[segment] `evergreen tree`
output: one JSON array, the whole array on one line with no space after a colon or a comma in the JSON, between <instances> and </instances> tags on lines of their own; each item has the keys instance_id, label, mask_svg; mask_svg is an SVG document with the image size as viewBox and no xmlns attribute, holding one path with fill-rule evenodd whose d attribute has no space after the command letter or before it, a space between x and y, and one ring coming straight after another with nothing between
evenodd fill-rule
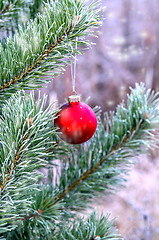
<instances>
[{"instance_id":1,"label":"evergreen tree","mask_svg":"<svg viewBox=\"0 0 159 240\"><path fill-rule=\"evenodd\" d=\"M155 133L158 128L159 118L157 106L159 102L158 94L146 89L143 84L137 85L128 96L127 102L117 106L116 112L104 113L104 119L100 117L100 108L94 108L98 121L97 129L93 137L84 144L72 145L61 140L57 134L57 130L53 123L59 110L54 108L54 102L46 107L46 96L35 101L34 92L28 94L23 91L41 88L43 83L50 81L52 76L56 76L63 72L75 53L80 53L82 46L87 47L90 43L84 37L89 34L94 35L96 28L101 24L102 14L98 2L94 1L92 3L80 0L62 0L38 1L0 0L0 28L1 32L0 53L0 199L0 239L14 240L21 239L42 239L79 240L122 239L114 225L114 219L110 219L109 215L98 217L94 211L85 221L78 213L86 209L93 198L113 191L124 183L128 169L131 165L131 157L136 156L155 146L157 142ZM20 12L25 12L30 19L26 24ZM46 174L42 173L44 168ZM78 44L76 41L78 36Z\"/></svg>"}]
</instances>

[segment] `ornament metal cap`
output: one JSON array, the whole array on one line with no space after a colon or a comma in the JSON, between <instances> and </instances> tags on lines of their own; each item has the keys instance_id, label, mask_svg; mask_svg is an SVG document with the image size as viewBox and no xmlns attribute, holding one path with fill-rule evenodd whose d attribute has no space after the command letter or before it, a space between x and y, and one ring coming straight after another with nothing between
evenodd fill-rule
<instances>
[{"instance_id":1,"label":"ornament metal cap","mask_svg":"<svg viewBox=\"0 0 159 240\"><path fill-rule=\"evenodd\" d=\"M71 103L78 103L80 100L80 96L78 95L72 95L68 97L68 102Z\"/></svg>"}]
</instances>

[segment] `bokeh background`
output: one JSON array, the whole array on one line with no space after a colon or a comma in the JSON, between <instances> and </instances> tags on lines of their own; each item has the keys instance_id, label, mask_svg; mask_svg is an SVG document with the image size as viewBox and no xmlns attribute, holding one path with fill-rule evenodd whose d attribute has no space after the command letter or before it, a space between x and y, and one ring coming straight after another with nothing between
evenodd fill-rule
<instances>
[{"instance_id":1,"label":"bokeh background","mask_svg":"<svg viewBox=\"0 0 159 240\"><path fill-rule=\"evenodd\" d=\"M83 56L78 56L76 83L76 91L81 94L84 99L90 96L91 98L90 103L93 105L99 104L104 111L115 109L116 105L124 98L129 91L129 86L135 87L134 86L136 82L144 82L146 86L156 90L159 88L159 83L158 79L159 73L159 27L159 7L158 0L141 0L137 1L131 0L102 0L102 5L104 8L104 18L102 26L99 31L98 38L91 38L91 40L94 44L91 48L84 52ZM65 76L59 78L58 81L55 80L49 85L48 90L49 94L57 97L60 103L64 101L62 100L69 95L71 91L71 83L70 70L68 67L64 75Z\"/></svg>"}]
</instances>

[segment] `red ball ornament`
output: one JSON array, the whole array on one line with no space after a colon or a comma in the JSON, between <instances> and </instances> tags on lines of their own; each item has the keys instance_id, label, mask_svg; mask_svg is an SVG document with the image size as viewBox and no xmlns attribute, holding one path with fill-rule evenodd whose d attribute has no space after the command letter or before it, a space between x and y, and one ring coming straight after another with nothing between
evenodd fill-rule
<instances>
[{"instance_id":1,"label":"red ball ornament","mask_svg":"<svg viewBox=\"0 0 159 240\"><path fill-rule=\"evenodd\" d=\"M97 125L97 121L96 116L93 110L86 104L82 102L80 102L80 97L75 95L69 96L68 101L69 102L62 106L57 118L55 120L55 126L58 127L61 134L59 135L61 139L71 144L80 144L85 142L89 140L93 135L96 129Z\"/></svg>"}]
</instances>

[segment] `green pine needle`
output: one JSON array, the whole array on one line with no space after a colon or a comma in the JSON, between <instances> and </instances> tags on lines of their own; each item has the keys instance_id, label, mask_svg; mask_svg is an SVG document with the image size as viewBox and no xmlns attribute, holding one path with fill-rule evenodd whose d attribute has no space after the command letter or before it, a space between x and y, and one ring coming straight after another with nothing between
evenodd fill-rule
<instances>
[{"instance_id":1,"label":"green pine needle","mask_svg":"<svg viewBox=\"0 0 159 240\"><path fill-rule=\"evenodd\" d=\"M42 83L50 81L52 77L57 75L64 71L64 69L69 62L75 52L79 52L80 51L75 49L77 36L78 38L78 47L83 46L88 46L88 42L84 40L83 36L93 34L96 27L100 25L101 17L101 11L97 2L90 3L87 7L85 1L73 0L61 0L55 1L51 0L50 3L45 3L45 9L43 14L38 14L34 21L30 20L26 26L19 26L18 32L14 35L13 40L8 38L5 45L0 44L0 105L14 93L18 90L25 89L34 89L40 87ZM47 76L51 74L51 78Z\"/></svg>"},{"instance_id":2,"label":"green pine needle","mask_svg":"<svg viewBox=\"0 0 159 240\"><path fill-rule=\"evenodd\" d=\"M89 216L87 221L82 218L77 219L72 222L70 226L66 225L61 227L60 228L55 239L66 240L66 239L73 240L94 240L92 239L101 240L121 240L123 239L118 233L115 227L114 226L114 219L110 220L109 221L110 213L105 216L97 217L96 213L94 212Z\"/></svg>"},{"instance_id":3,"label":"green pine needle","mask_svg":"<svg viewBox=\"0 0 159 240\"><path fill-rule=\"evenodd\" d=\"M2 114L0 120L0 194L0 233L8 231L11 229L16 227L19 220L25 215L32 214L33 210L33 197L35 192L39 191L37 183L43 176L36 171L35 170L45 166L48 161L48 158L53 158L54 154L54 147L56 146L56 142L51 139L55 134L55 129L53 123L57 110L53 111L53 104L46 108L46 96L41 102L40 95L36 103L32 93L28 96L23 93L19 93L10 98L2 108ZM49 151L51 146L52 151Z\"/></svg>"},{"instance_id":4,"label":"green pine needle","mask_svg":"<svg viewBox=\"0 0 159 240\"><path fill-rule=\"evenodd\" d=\"M132 88L126 105L123 103L117 107L116 113L106 114L104 121L98 120L98 128L93 138L86 143L75 147L63 142L53 142L53 139L57 139L52 120L55 118L55 112L51 113L49 109L44 110L45 104L40 105L39 100L36 105L32 94L30 100L25 97L18 95L7 101L3 108L1 123L1 173L1 182L5 183L2 188L0 218L0 229L3 236L7 235L7 239L34 239L40 237L48 239L54 234L54 239L69 237L68 239L78 239L85 234L84 228L81 232L74 232L74 227L68 229L63 227L63 235L59 235L61 231L57 233L57 228L65 225L66 221L71 220L80 211L85 209L92 198L115 189L123 184L126 175L131 162L130 157L139 155L149 148L154 147L157 142L156 137L156 130L158 130L159 122L158 106L159 102L158 94L145 89L144 85L142 84L133 89ZM57 165L50 169L48 181L40 181L40 175L33 170L46 165L49 153L53 159L59 159L60 166ZM92 232L90 237L96 234L106 239L111 239L100 233ZM55 148L50 152L50 148L53 143ZM19 154L16 161L17 149ZM23 149L19 151L22 148L18 147L23 145ZM30 116L32 118L29 123ZM56 149L60 149L59 153ZM7 177L9 172L9 180Z\"/></svg>"},{"instance_id":5,"label":"green pine needle","mask_svg":"<svg viewBox=\"0 0 159 240\"><path fill-rule=\"evenodd\" d=\"M80 147L69 147L69 145L65 145L68 150L68 154L65 153L64 160L59 178L60 179L56 186L60 189L61 193L56 197L56 201L51 204L53 205L61 201L65 203L65 207L66 211L78 211L86 208L86 202L88 203L93 197L106 192L109 192L120 186L124 183L126 174L131 165L130 158L143 153L149 149L153 148L159 142L156 138L156 132L159 127L159 113L158 108L159 102L158 93L151 92L150 90L146 90L143 84L137 85L135 89L131 89L131 93L128 97L127 106L123 103L117 107L116 113L110 113L110 115L106 114L104 121L99 120L98 128L93 138L85 144L78 146Z\"/></svg>"}]
</instances>

